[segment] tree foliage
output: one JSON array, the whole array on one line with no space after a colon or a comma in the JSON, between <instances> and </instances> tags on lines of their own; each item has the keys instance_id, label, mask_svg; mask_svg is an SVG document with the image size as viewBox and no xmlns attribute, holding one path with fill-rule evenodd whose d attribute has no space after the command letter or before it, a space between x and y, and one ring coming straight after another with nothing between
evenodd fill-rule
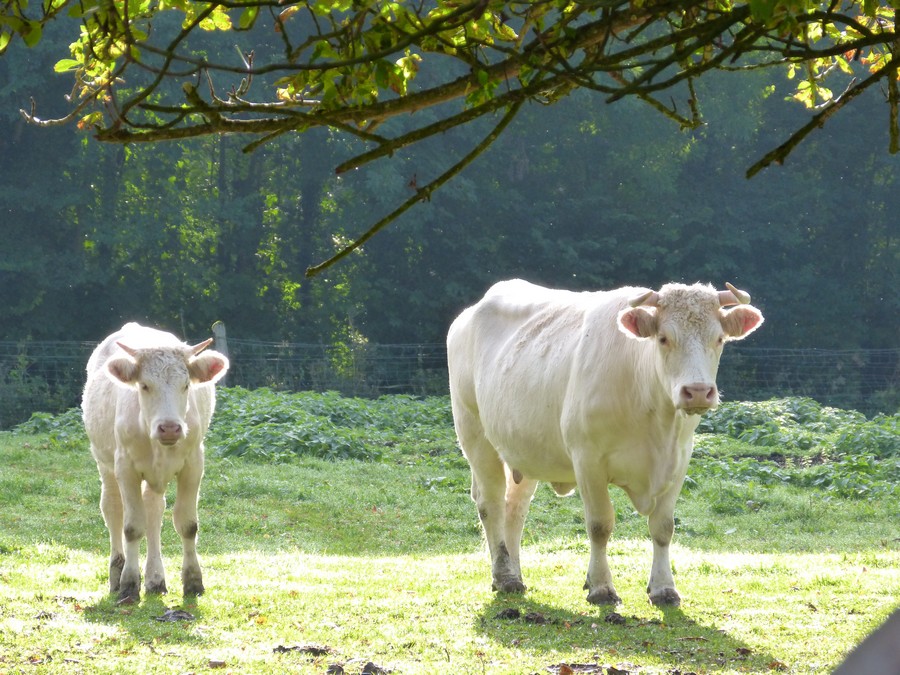
<instances>
[{"instance_id":1,"label":"tree foliage","mask_svg":"<svg viewBox=\"0 0 900 675\"><path fill-rule=\"evenodd\" d=\"M469 151L416 186L416 191L340 255L350 252L415 202L427 199L495 141L526 100L553 104L577 89L593 91L605 100L640 99L687 129L702 123L696 83L712 71L786 67L795 84L791 97L814 111L808 121L749 168L750 175L773 162L782 162L803 138L847 104L879 83L887 89L892 152L900 146L894 6L866 0L815 2L811 0L538 0L503 2L492 0L318 0L314 2L283 0L48 0L36 5L19 0L6 0L0 13L0 51L18 34L28 45L36 45L48 20L62 15L81 24L67 55L54 68L75 76L67 113L47 120L35 106L25 114L41 125L73 120L103 141L124 144L228 134L250 135L244 149L250 151L285 134L325 126L366 144L336 165L340 174L453 129L470 128L478 119L491 119L493 126L467 138ZM386 124L401 116L403 125Z\"/></svg>"}]
</instances>

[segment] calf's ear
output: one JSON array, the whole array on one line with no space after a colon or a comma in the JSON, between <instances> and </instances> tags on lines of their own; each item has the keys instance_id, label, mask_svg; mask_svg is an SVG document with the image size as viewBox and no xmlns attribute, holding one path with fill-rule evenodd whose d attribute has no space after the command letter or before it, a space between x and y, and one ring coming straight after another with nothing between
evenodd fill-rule
<instances>
[{"instance_id":1,"label":"calf's ear","mask_svg":"<svg viewBox=\"0 0 900 675\"><path fill-rule=\"evenodd\" d=\"M131 358L122 356L111 358L107 361L106 366L107 373L115 382L130 385L134 384L137 380L139 375L139 368L136 362Z\"/></svg>"},{"instance_id":2,"label":"calf's ear","mask_svg":"<svg viewBox=\"0 0 900 675\"><path fill-rule=\"evenodd\" d=\"M188 365L191 379L195 382L200 383L214 383L223 377L227 372L229 365L228 359L222 354L212 350L208 350L195 357L191 358Z\"/></svg>"},{"instance_id":3,"label":"calf's ear","mask_svg":"<svg viewBox=\"0 0 900 675\"><path fill-rule=\"evenodd\" d=\"M759 310L752 306L748 305L740 305L722 314L722 326L728 336L732 339L742 339L761 326L764 321L763 316Z\"/></svg>"},{"instance_id":4,"label":"calf's ear","mask_svg":"<svg viewBox=\"0 0 900 675\"><path fill-rule=\"evenodd\" d=\"M651 337L656 334L658 328L657 319L657 315L655 310L639 306L637 307L623 310L618 314L617 321L619 329L629 337L642 339Z\"/></svg>"}]
</instances>

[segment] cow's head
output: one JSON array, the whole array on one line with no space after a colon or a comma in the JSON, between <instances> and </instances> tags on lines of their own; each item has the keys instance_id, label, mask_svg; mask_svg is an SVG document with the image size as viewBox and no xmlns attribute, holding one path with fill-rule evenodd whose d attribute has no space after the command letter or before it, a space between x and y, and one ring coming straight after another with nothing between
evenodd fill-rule
<instances>
[{"instance_id":1,"label":"cow's head","mask_svg":"<svg viewBox=\"0 0 900 675\"><path fill-rule=\"evenodd\" d=\"M690 414L701 414L714 408L720 403L716 380L719 361L725 342L744 338L764 322L761 312L749 304L750 296L727 283L728 291L717 291L709 285L666 284L659 292L649 291L631 300L629 307L618 313L618 328L629 337L654 342L653 352L659 378L668 385L672 401L676 408ZM724 307L738 305L730 309Z\"/></svg>"},{"instance_id":2,"label":"cow's head","mask_svg":"<svg viewBox=\"0 0 900 675\"><path fill-rule=\"evenodd\" d=\"M188 434L186 419L189 406L189 392L192 384L215 383L226 373L229 364L226 356L211 350L203 352L213 340L209 339L194 346L172 346L141 348L133 348L121 342L116 343L126 354L112 357L106 362L106 370L115 383L137 389L142 422L151 438L165 445L174 445Z\"/></svg>"}]
</instances>

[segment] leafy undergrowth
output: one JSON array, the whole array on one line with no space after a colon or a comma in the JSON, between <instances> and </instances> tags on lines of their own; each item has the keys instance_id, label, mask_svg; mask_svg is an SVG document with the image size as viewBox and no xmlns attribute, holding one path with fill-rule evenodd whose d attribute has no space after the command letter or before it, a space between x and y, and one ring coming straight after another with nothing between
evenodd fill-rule
<instances>
[{"instance_id":1,"label":"leafy undergrowth","mask_svg":"<svg viewBox=\"0 0 900 675\"><path fill-rule=\"evenodd\" d=\"M876 495L900 497L900 414L878 416L871 420L857 412L824 407L809 398L788 398L755 403L726 403L700 423L691 472L692 484L707 477L718 477L765 485L779 483L822 489L826 495L861 498Z\"/></svg>"},{"instance_id":2,"label":"leafy undergrowth","mask_svg":"<svg viewBox=\"0 0 900 675\"><path fill-rule=\"evenodd\" d=\"M672 562L684 603L676 610L650 607L644 591L652 552L645 519L636 514L622 491L614 491L617 525L608 551L622 606L599 608L586 604L582 584L589 548L579 499L558 499L546 485L539 488L526 525L523 566L528 592L522 597L491 593L489 563L469 489L468 467L456 448L447 397L422 400L400 396L369 401L330 394L294 394L224 389L208 441L207 468L200 499L200 553L208 592L196 601L180 597L178 539L168 524L162 532L171 594L120 607L105 593L108 540L99 511L99 483L76 410L57 417L40 415L0 438L0 673L135 673L234 672L247 673L508 673L627 672L648 675L680 673L826 673L894 608L900 595L899 415L868 419L854 412L828 409L806 399L727 404L704 419L686 489L679 502Z\"/></svg>"}]
</instances>

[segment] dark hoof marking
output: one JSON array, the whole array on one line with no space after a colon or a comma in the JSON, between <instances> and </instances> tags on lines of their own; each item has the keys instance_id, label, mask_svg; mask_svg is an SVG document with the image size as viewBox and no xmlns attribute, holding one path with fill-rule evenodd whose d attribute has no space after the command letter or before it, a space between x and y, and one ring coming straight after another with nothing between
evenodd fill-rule
<instances>
[{"instance_id":1,"label":"dark hoof marking","mask_svg":"<svg viewBox=\"0 0 900 675\"><path fill-rule=\"evenodd\" d=\"M650 595L649 598L650 603L655 606L663 606L676 607L680 606L681 600L680 596L674 588L666 588L661 591Z\"/></svg>"},{"instance_id":2,"label":"dark hoof marking","mask_svg":"<svg viewBox=\"0 0 900 675\"><path fill-rule=\"evenodd\" d=\"M521 594L526 591L526 587L522 581L518 579L504 579L506 580L494 581L492 585L492 590L500 593Z\"/></svg>"},{"instance_id":3,"label":"dark hoof marking","mask_svg":"<svg viewBox=\"0 0 900 675\"><path fill-rule=\"evenodd\" d=\"M600 588L591 591L587 597L587 602L594 605L617 605L621 603L621 600L614 590L610 588Z\"/></svg>"}]
</instances>

